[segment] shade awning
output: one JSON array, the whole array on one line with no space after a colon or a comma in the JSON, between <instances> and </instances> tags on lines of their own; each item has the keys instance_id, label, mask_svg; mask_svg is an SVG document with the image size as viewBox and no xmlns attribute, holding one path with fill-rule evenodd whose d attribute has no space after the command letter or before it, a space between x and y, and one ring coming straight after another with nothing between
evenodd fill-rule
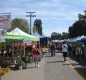
<instances>
[{"instance_id":1,"label":"shade awning","mask_svg":"<svg viewBox=\"0 0 86 80\"><path fill-rule=\"evenodd\" d=\"M39 38L28 34L24 32L18 28L16 28L12 31L7 33L7 35L13 35L24 40L25 40L38 41L39 41Z\"/></svg>"}]
</instances>

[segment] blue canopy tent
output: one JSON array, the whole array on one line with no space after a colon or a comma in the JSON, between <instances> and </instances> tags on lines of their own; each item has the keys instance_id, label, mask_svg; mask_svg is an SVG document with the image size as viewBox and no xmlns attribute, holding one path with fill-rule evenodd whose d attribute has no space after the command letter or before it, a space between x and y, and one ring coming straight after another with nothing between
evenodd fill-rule
<instances>
[{"instance_id":1,"label":"blue canopy tent","mask_svg":"<svg viewBox=\"0 0 86 80\"><path fill-rule=\"evenodd\" d=\"M48 42L48 37L46 36L41 36L38 32L34 32L33 35L34 36L38 37L39 39L40 37L40 43L44 45L46 45Z\"/></svg>"},{"instance_id":2,"label":"blue canopy tent","mask_svg":"<svg viewBox=\"0 0 86 80\"><path fill-rule=\"evenodd\" d=\"M33 35L34 36L41 38L43 38L43 36L41 36L38 32L34 32Z\"/></svg>"},{"instance_id":3,"label":"blue canopy tent","mask_svg":"<svg viewBox=\"0 0 86 80\"><path fill-rule=\"evenodd\" d=\"M74 40L77 42L81 42L81 38L82 39L86 36L83 35L78 37Z\"/></svg>"},{"instance_id":4,"label":"blue canopy tent","mask_svg":"<svg viewBox=\"0 0 86 80\"><path fill-rule=\"evenodd\" d=\"M48 37L42 37L44 38L40 38L40 43L44 45L47 45L48 41Z\"/></svg>"},{"instance_id":5,"label":"blue canopy tent","mask_svg":"<svg viewBox=\"0 0 86 80\"><path fill-rule=\"evenodd\" d=\"M81 40L81 42L85 42L86 44L86 36L84 36Z\"/></svg>"},{"instance_id":6,"label":"blue canopy tent","mask_svg":"<svg viewBox=\"0 0 86 80\"><path fill-rule=\"evenodd\" d=\"M77 36L79 37L67 39L67 42L76 42L74 43L79 42L83 42L85 40L85 36L83 35L81 36Z\"/></svg>"}]
</instances>

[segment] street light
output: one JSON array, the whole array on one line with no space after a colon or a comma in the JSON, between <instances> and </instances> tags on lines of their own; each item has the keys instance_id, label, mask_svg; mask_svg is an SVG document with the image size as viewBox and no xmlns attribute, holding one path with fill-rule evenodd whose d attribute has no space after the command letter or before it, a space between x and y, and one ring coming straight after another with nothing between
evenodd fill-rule
<instances>
[{"instance_id":1,"label":"street light","mask_svg":"<svg viewBox=\"0 0 86 80\"><path fill-rule=\"evenodd\" d=\"M30 17L30 36L32 34L31 31L31 23L32 17L36 17L36 15L32 15L33 13L37 13L35 12L25 12L30 14L25 16L28 17Z\"/></svg>"}]
</instances>

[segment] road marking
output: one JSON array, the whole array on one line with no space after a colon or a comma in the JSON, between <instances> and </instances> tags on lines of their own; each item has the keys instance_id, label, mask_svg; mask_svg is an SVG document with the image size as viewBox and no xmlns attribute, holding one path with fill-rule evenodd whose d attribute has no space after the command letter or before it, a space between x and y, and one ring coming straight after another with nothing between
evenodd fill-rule
<instances>
[{"instance_id":1,"label":"road marking","mask_svg":"<svg viewBox=\"0 0 86 80\"><path fill-rule=\"evenodd\" d=\"M74 65L73 67L68 61L66 61L67 65L68 63L70 67L74 69Z\"/></svg>"},{"instance_id":2,"label":"road marking","mask_svg":"<svg viewBox=\"0 0 86 80\"><path fill-rule=\"evenodd\" d=\"M74 66L72 66L72 64L67 61L65 62L74 70L75 70L82 79L83 80L85 80L80 73L76 71Z\"/></svg>"}]
</instances>

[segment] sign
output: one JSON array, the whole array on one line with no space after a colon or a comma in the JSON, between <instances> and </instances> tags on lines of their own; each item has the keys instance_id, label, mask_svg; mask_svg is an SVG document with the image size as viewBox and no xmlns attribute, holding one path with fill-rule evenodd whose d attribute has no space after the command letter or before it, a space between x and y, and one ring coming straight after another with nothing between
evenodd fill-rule
<instances>
[{"instance_id":1,"label":"sign","mask_svg":"<svg viewBox=\"0 0 86 80\"><path fill-rule=\"evenodd\" d=\"M7 33L7 31L3 29L0 29L0 36L6 35Z\"/></svg>"},{"instance_id":2,"label":"sign","mask_svg":"<svg viewBox=\"0 0 86 80\"><path fill-rule=\"evenodd\" d=\"M6 30L10 28L11 28L11 18L10 14L5 14L7 15L0 15L0 29L5 29Z\"/></svg>"}]
</instances>

